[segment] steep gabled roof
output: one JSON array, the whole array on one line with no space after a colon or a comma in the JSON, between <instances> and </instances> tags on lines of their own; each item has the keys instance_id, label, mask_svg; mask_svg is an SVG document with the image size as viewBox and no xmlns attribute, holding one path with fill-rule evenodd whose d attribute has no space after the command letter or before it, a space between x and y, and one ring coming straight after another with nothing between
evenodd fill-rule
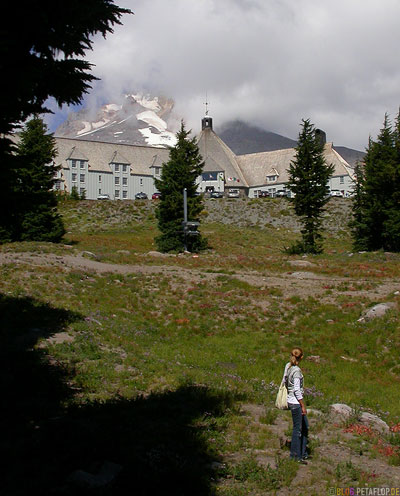
<instances>
[{"instance_id":1,"label":"steep gabled roof","mask_svg":"<svg viewBox=\"0 0 400 496\"><path fill-rule=\"evenodd\" d=\"M149 175L153 175L150 168L154 163L155 159L161 163L168 160L170 150L158 148L134 145L119 144L77 139L55 137L56 145L58 151L56 159L56 164L67 169L69 168L68 159L72 158L72 154L76 155L76 150L79 149L79 159L84 159L84 157L89 157L89 170L103 172L112 172L109 163L113 161L118 163L129 164L132 174Z\"/></svg>"},{"instance_id":2,"label":"steep gabled roof","mask_svg":"<svg viewBox=\"0 0 400 496\"><path fill-rule=\"evenodd\" d=\"M271 174L271 170L276 170L278 177L277 183L286 183L289 179L288 173L291 162L295 159L296 151L294 148L286 149L267 152L263 152L238 156L237 160L250 187L265 185L267 182L266 177ZM350 168L346 161L334 150L331 143L327 143L324 148L324 155L328 164L334 164L334 170L333 176L350 175Z\"/></svg>"},{"instance_id":3,"label":"steep gabled roof","mask_svg":"<svg viewBox=\"0 0 400 496\"><path fill-rule=\"evenodd\" d=\"M198 140L199 149L205 163L204 167L204 171L225 171L225 182L227 187L233 186L238 187L248 187L248 184L239 166L236 155L230 149L210 128L206 128L201 131Z\"/></svg>"},{"instance_id":4,"label":"steep gabled roof","mask_svg":"<svg viewBox=\"0 0 400 496\"><path fill-rule=\"evenodd\" d=\"M86 155L78 148L75 146L73 147L72 148L70 154L68 157L69 160L79 160L88 161L88 159Z\"/></svg>"},{"instance_id":5,"label":"steep gabled roof","mask_svg":"<svg viewBox=\"0 0 400 496\"><path fill-rule=\"evenodd\" d=\"M115 163L129 165L130 163L130 161L123 156L120 151L116 150L113 155L110 161L110 163Z\"/></svg>"}]
</instances>

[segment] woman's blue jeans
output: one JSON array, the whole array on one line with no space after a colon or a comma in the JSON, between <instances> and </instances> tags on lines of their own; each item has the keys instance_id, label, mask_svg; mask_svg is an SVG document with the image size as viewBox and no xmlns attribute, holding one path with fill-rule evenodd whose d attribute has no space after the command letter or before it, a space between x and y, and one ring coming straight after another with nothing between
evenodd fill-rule
<instances>
[{"instance_id":1,"label":"woman's blue jeans","mask_svg":"<svg viewBox=\"0 0 400 496\"><path fill-rule=\"evenodd\" d=\"M288 403L288 406L292 413L293 427L292 437L291 444L290 457L294 459L299 460L307 457L307 453L308 433L309 427L308 420L306 415L302 415L301 406L297 404Z\"/></svg>"}]
</instances>

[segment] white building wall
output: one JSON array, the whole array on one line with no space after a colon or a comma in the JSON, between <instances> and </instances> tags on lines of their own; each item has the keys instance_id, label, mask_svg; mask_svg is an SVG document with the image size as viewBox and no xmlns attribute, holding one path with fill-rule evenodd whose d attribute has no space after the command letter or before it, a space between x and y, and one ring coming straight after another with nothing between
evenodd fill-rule
<instances>
[{"instance_id":1,"label":"white building wall","mask_svg":"<svg viewBox=\"0 0 400 496\"><path fill-rule=\"evenodd\" d=\"M340 176L335 176L330 179L328 183L330 190L338 190L342 192L344 196L349 196L352 192L354 187L354 183L349 175L342 175ZM286 183L276 183L272 184L268 184L249 188L249 197L254 198L258 197L258 191L268 191L272 195L279 190L286 190Z\"/></svg>"}]
</instances>

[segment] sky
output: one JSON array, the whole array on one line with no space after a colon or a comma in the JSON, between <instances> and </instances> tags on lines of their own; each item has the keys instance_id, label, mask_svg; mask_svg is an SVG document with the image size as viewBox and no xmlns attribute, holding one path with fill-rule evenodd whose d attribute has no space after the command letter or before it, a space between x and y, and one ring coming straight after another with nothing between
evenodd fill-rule
<instances>
[{"instance_id":1,"label":"sky","mask_svg":"<svg viewBox=\"0 0 400 496\"><path fill-rule=\"evenodd\" d=\"M327 140L339 145L365 151L369 136L376 138L387 112L392 122L396 118L400 104L400 0L114 0L117 5L131 9L135 15L123 15L122 22L106 39L96 35L92 49L85 58L94 65L93 74L101 79L84 99L83 106L91 106L118 101L124 93L139 93L161 94L175 99L175 111L197 135L205 110L206 93L215 128L227 121L238 119L294 139L298 136L302 119L310 119L313 124L327 133ZM64 108L47 120L52 128L65 118L68 109Z\"/></svg>"}]
</instances>

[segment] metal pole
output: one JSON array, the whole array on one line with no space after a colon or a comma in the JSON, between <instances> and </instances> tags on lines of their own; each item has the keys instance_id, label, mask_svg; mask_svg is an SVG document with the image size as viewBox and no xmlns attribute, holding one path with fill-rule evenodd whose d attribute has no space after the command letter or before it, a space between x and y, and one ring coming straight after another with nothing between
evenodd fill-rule
<instances>
[{"instance_id":1,"label":"metal pole","mask_svg":"<svg viewBox=\"0 0 400 496\"><path fill-rule=\"evenodd\" d=\"M184 188L183 192L183 196L184 216L184 222L187 223L187 188Z\"/></svg>"},{"instance_id":2,"label":"metal pole","mask_svg":"<svg viewBox=\"0 0 400 496\"><path fill-rule=\"evenodd\" d=\"M185 252L189 251L187 249L187 188L184 188L183 193L183 199L184 219L184 250Z\"/></svg>"}]
</instances>

